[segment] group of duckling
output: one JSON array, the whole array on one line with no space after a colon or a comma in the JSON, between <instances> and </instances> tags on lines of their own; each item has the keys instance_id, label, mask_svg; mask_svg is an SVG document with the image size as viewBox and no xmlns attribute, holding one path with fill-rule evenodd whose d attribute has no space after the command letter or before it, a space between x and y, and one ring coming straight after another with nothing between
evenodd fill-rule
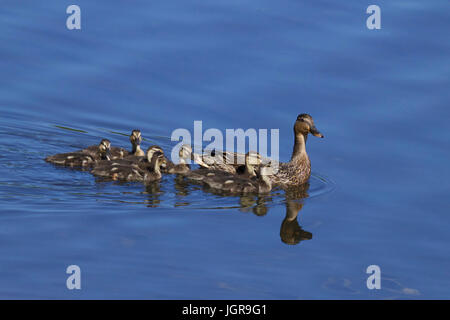
<instances>
[{"instance_id":1,"label":"group of duckling","mask_svg":"<svg viewBox=\"0 0 450 320\"><path fill-rule=\"evenodd\" d=\"M268 159L263 159L256 151L251 151L244 155L237 153L213 150L199 154L193 152L191 146L185 144L180 147L179 154L179 163L176 164L166 157L162 148L156 145L152 145L144 152L141 148L142 136L140 130L133 130L130 136L131 152L119 147L112 147L109 139L102 139L98 146L91 146L81 150L53 155L45 158L46 161L57 165L88 169L95 176L113 180L126 181L135 181L147 183L160 180L163 173L170 174L180 174L193 183L200 184L216 190L231 194L268 193L276 186L287 187L304 184L309 179L311 171L310 161L305 147L308 134L323 138L322 134L316 129L312 117L307 114L299 114L294 125L294 147L290 161L285 163L276 163ZM192 160L199 165L198 169L192 171L188 160ZM239 158L245 158L245 164L240 164ZM278 170L273 170L275 163Z\"/></svg>"}]
</instances>

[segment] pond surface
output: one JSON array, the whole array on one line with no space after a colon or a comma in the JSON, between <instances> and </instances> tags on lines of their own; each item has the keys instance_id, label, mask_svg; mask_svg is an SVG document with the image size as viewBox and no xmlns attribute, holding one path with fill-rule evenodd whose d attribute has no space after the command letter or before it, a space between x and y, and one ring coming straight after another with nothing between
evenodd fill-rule
<instances>
[{"instance_id":1,"label":"pond surface","mask_svg":"<svg viewBox=\"0 0 450 320\"><path fill-rule=\"evenodd\" d=\"M378 299L450 298L449 104L450 46L448 32L450 25L449 1L376 1L382 11L382 30L366 29L366 4L359 1L336 2L327 0L306 4L295 1L139 1L121 2L76 0L82 11L82 30L66 30L67 2L23 0L3 2L0 18L0 113L0 299L18 298L259 299ZM157 143L168 153L174 145L169 136L177 128L193 129L194 120L202 120L204 128L280 129L280 160L289 161L293 140L292 126L299 113L310 113L325 139L309 138L307 148L312 164L313 176L294 202L279 190L260 197L226 197L212 194L168 174L157 184L98 182L89 172L57 167L43 161L47 155L79 149L108 138L113 145L127 147L130 129L141 128L144 147ZM82 290L66 289L66 267L75 264L82 270ZM381 290L368 290L366 268L377 264L381 270Z\"/></svg>"}]
</instances>

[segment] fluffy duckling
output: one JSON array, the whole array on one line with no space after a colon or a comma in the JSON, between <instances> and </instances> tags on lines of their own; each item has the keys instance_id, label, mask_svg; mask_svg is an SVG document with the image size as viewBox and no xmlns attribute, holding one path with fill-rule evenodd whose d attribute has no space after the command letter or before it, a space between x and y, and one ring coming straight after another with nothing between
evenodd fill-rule
<instances>
[{"instance_id":1,"label":"fluffy duckling","mask_svg":"<svg viewBox=\"0 0 450 320\"><path fill-rule=\"evenodd\" d=\"M227 173L217 174L213 176L207 176L202 182L209 187L216 190L219 190L225 193L238 194L256 193L257 194L267 193L271 191L272 187L272 183L270 177L272 173L272 169L270 166L262 164L259 169L257 176L250 178L245 178L238 175L232 175Z\"/></svg>"},{"instance_id":2,"label":"fluffy duckling","mask_svg":"<svg viewBox=\"0 0 450 320\"><path fill-rule=\"evenodd\" d=\"M215 165L209 166L205 164L201 165L200 164L201 168L190 172L186 172L186 177L190 180L200 182L207 177L211 177L219 175L234 175L239 176L242 178L251 178L256 176L257 168L261 165L262 161L260 154L254 151L249 151L245 156L245 165L237 167L233 172L222 170ZM195 159L200 162L202 160L197 159ZM208 169L213 168L215 169Z\"/></svg>"},{"instance_id":3,"label":"fluffy duckling","mask_svg":"<svg viewBox=\"0 0 450 320\"><path fill-rule=\"evenodd\" d=\"M145 154L140 145L142 141L141 131L137 129L131 131L129 139L132 147L131 151L127 151L122 148L118 147L111 147L111 160L125 159L134 160L141 160L138 158L144 158Z\"/></svg>"},{"instance_id":4,"label":"fluffy duckling","mask_svg":"<svg viewBox=\"0 0 450 320\"><path fill-rule=\"evenodd\" d=\"M49 156L45 159L45 161L59 165L74 167L91 167L102 161L107 161L121 159L125 158L134 160L136 156L140 157L145 155L140 147L140 143L142 140L141 134L139 130L133 130L130 136L130 141L132 145L132 151L129 152L119 147L111 147L111 142L107 139L103 139L98 146L94 145L81 150Z\"/></svg>"},{"instance_id":5,"label":"fluffy duckling","mask_svg":"<svg viewBox=\"0 0 450 320\"><path fill-rule=\"evenodd\" d=\"M236 168L236 174L242 177L243 178L251 178L256 176L257 175L257 171L262 163L262 159L261 155L257 152L253 151L249 151L245 156L245 165L240 165L240 166Z\"/></svg>"},{"instance_id":6,"label":"fluffy duckling","mask_svg":"<svg viewBox=\"0 0 450 320\"><path fill-rule=\"evenodd\" d=\"M160 169L162 165L166 164L166 159L163 153L162 153L158 151L153 154L153 155L151 163L149 167L145 172L144 175L143 180L145 183L149 183L155 181L160 180L162 176Z\"/></svg>"},{"instance_id":7,"label":"fluffy duckling","mask_svg":"<svg viewBox=\"0 0 450 320\"><path fill-rule=\"evenodd\" d=\"M180 164L175 164L165 156L165 164L162 165L162 172L172 174L181 174L186 173L190 171L190 166L186 160L190 158L192 160L206 167L207 167L203 162L199 156L193 154L192 149L189 145L185 144L180 147L179 153L179 158ZM156 145L150 147L152 153L157 152L164 154L164 152L162 148Z\"/></svg>"},{"instance_id":8,"label":"fluffy duckling","mask_svg":"<svg viewBox=\"0 0 450 320\"><path fill-rule=\"evenodd\" d=\"M271 168L268 167L269 164L262 164L262 159L259 153L250 150L245 156L245 165L243 168L239 168L235 174L219 170L210 170L202 168L192 171L186 174L187 179L197 183L204 184L213 189L229 193L264 193L269 192L272 188L270 180L267 176L272 174ZM259 174L260 171L264 174Z\"/></svg>"},{"instance_id":9,"label":"fluffy duckling","mask_svg":"<svg viewBox=\"0 0 450 320\"><path fill-rule=\"evenodd\" d=\"M193 152L193 156L199 161L195 161L203 168L206 168L212 170L223 171L232 174L236 174L239 167L244 168L241 161L246 157L243 154L224 151L217 151L214 149L207 154L199 155Z\"/></svg>"},{"instance_id":10,"label":"fluffy duckling","mask_svg":"<svg viewBox=\"0 0 450 320\"><path fill-rule=\"evenodd\" d=\"M45 158L45 161L58 165L68 166L73 167L87 167L92 166L101 160L110 160L112 156L111 155L111 145L109 139L102 139L98 146L91 146L81 150L67 153L58 154Z\"/></svg>"},{"instance_id":11,"label":"fluffy duckling","mask_svg":"<svg viewBox=\"0 0 450 320\"><path fill-rule=\"evenodd\" d=\"M145 160L144 158L139 161L135 161L128 159L122 159L110 161L102 161L97 164L91 172L95 176L116 180L127 181L143 181L147 172L155 169L155 165L154 160L155 156L160 154L164 157L163 153L159 151L161 149L157 146L152 146L147 149ZM159 165L165 165L165 161L161 161ZM159 172L159 166L158 167Z\"/></svg>"},{"instance_id":12,"label":"fluffy duckling","mask_svg":"<svg viewBox=\"0 0 450 320\"><path fill-rule=\"evenodd\" d=\"M136 129L134 130L133 130L130 136L130 141L132 145L132 149L129 155L131 155L139 157L144 157L145 155L144 151L141 149L140 145L142 141L141 131L137 129Z\"/></svg>"},{"instance_id":13,"label":"fluffy duckling","mask_svg":"<svg viewBox=\"0 0 450 320\"><path fill-rule=\"evenodd\" d=\"M163 168L163 172L169 173L172 174L180 174L185 173L190 171L190 165L185 160L191 158L192 154L192 149L189 145L185 144L183 145L182 145L179 151L179 159L180 163L179 164L175 164L171 161L167 159L166 160L167 163L165 168Z\"/></svg>"}]
</instances>

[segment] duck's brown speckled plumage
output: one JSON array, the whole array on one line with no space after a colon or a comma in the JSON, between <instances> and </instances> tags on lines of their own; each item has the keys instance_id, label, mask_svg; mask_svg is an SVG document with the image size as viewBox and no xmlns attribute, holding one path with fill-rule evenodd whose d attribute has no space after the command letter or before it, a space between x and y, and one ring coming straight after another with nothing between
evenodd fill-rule
<instances>
[{"instance_id":1,"label":"duck's brown speckled plumage","mask_svg":"<svg viewBox=\"0 0 450 320\"><path fill-rule=\"evenodd\" d=\"M299 185L305 183L309 179L311 172L311 167L309 158L307 156L303 158L291 160L290 162L284 163L279 163L279 167L277 173L271 176L272 183L275 185L282 185L280 186L289 185Z\"/></svg>"},{"instance_id":2,"label":"duck's brown speckled plumage","mask_svg":"<svg viewBox=\"0 0 450 320\"><path fill-rule=\"evenodd\" d=\"M125 160L111 161L109 165L97 166L90 172L95 176L114 180L148 182L161 179L161 173L160 166L165 163L164 155L160 152L150 152L147 149L147 155L150 159L143 160L139 162L134 162Z\"/></svg>"},{"instance_id":3,"label":"duck's brown speckled plumage","mask_svg":"<svg viewBox=\"0 0 450 320\"><path fill-rule=\"evenodd\" d=\"M93 175L114 180L129 181L143 181L148 180L151 175L149 172L160 172L160 166L165 164L164 154L158 151L159 147L151 146L146 153L146 157L137 157L134 159L124 159L108 161L102 161L97 164L91 172ZM156 170L156 158L160 158Z\"/></svg>"},{"instance_id":4,"label":"duck's brown speckled plumage","mask_svg":"<svg viewBox=\"0 0 450 320\"><path fill-rule=\"evenodd\" d=\"M270 177L270 168L262 166L261 165L257 176L250 177L243 175L235 175L221 171L211 171L205 175L201 182L210 188L226 194L244 194L253 193L257 194L270 192L272 185Z\"/></svg>"},{"instance_id":5,"label":"duck's brown speckled plumage","mask_svg":"<svg viewBox=\"0 0 450 320\"><path fill-rule=\"evenodd\" d=\"M84 149L72 152L56 154L45 158L45 161L58 165L74 167L89 167L93 166L97 163L102 160L109 160L111 156L110 149L110 141L106 139L102 139L99 145L95 146L91 146Z\"/></svg>"},{"instance_id":6,"label":"duck's brown speckled plumage","mask_svg":"<svg viewBox=\"0 0 450 320\"><path fill-rule=\"evenodd\" d=\"M242 193L264 193L271 190L271 181L267 174L268 170L261 165L261 158L259 154L255 152L250 152L245 155L245 170L235 174L220 170L213 170L202 168L186 173L186 178L193 182L205 185L212 189L218 190L227 193L239 194ZM257 177L255 166L259 166L258 171L265 170L263 175L259 174Z\"/></svg>"},{"instance_id":7,"label":"duck's brown speckled plumage","mask_svg":"<svg viewBox=\"0 0 450 320\"><path fill-rule=\"evenodd\" d=\"M139 130L133 130L130 136L130 141L132 145L132 150L131 152L119 147L111 147L111 142L107 139L103 139L98 146L90 146L84 149L67 153L56 154L45 158L45 161L58 165L74 167L92 167L99 164L101 162L113 160L127 159L133 161L145 155L141 149L140 150L141 134Z\"/></svg>"},{"instance_id":8,"label":"duck's brown speckled plumage","mask_svg":"<svg viewBox=\"0 0 450 320\"><path fill-rule=\"evenodd\" d=\"M186 163L186 159L192 158L192 150L190 146L186 144L185 144L180 147L179 154L179 163L177 164L173 163L173 162L167 159L166 160L166 165L163 169L162 167L162 172L172 174L183 174L189 172L191 169L190 164Z\"/></svg>"},{"instance_id":9,"label":"duck's brown speckled plumage","mask_svg":"<svg viewBox=\"0 0 450 320\"><path fill-rule=\"evenodd\" d=\"M201 155L194 153L195 158L202 160L196 161L202 168L206 168L210 170L214 170L223 171L232 174L238 174L239 170L243 170L245 166L245 155L241 153L237 153L225 151L220 151L213 149L215 150L206 151Z\"/></svg>"}]
</instances>

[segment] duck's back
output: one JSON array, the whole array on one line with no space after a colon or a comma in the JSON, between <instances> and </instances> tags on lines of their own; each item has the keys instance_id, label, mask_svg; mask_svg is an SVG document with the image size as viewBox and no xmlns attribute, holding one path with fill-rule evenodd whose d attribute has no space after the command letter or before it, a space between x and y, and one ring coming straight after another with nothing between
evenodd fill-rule
<instances>
[{"instance_id":1,"label":"duck's back","mask_svg":"<svg viewBox=\"0 0 450 320\"><path fill-rule=\"evenodd\" d=\"M181 164L176 164L166 158L166 162L165 167L162 167L161 170L162 172L172 174L181 174L186 173L190 171L190 166L189 164L179 163Z\"/></svg>"},{"instance_id":2,"label":"duck's back","mask_svg":"<svg viewBox=\"0 0 450 320\"><path fill-rule=\"evenodd\" d=\"M143 181L150 164L142 158L142 161L132 161L125 159L120 159L122 160L104 161L99 162L92 170L91 173L96 176L113 179L113 180L134 181Z\"/></svg>"},{"instance_id":3,"label":"duck's back","mask_svg":"<svg viewBox=\"0 0 450 320\"><path fill-rule=\"evenodd\" d=\"M91 166L101 159L101 156L98 149L98 146L90 146L90 147L80 150L72 152L56 154L45 158L45 161L55 164L60 165L75 167L82 167Z\"/></svg>"},{"instance_id":4,"label":"duck's back","mask_svg":"<svg viewBox=\"0 0 450 320\"><path fill-rule=\"evenodd\" d=\"M293 185L300 185L307 182L309 178L311 173L311 169L310 162L308 158L307 158L302 161L292 161L285 163L279 163L278 168L278 172L271 176L271 180L274 185L286 186Z\"/></svg>"},{"instance_id":5,"label":"duck's back","mask_svg":"<svg viewBox=\"0 0 450 320\"><path fill-rule=\"evenodd\" d=\"M115 164L117 165L112 165L96 166L91 172L93 175L114 180L127 181L143 181L145 176L145 171L136 164Z\"/></svg>"},{"instance_id":6,"label":"duck's back","mask_svg":"<svg viewBox=\"0 0 450 320\"><path fill-rule=\"evenodd\" d=\"M110 150L111 156L111 160L114 160L123 159L132 155L130 152L120 147L111 147Z\"/></svg>"}]
</instances>

